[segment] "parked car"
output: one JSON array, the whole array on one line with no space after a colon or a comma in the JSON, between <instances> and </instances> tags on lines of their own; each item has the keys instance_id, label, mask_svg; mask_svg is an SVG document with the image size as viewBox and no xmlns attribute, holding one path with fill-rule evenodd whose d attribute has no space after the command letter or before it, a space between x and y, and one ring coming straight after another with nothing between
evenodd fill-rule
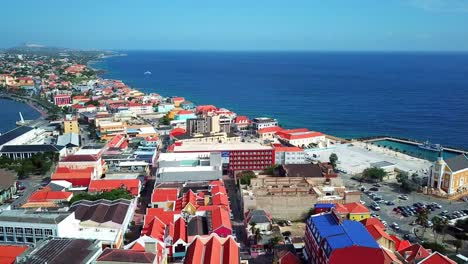
<instances>
[{"instance_id":1,"label":"parked car","mask_svg":"<svg viewBox=\"0 0 468 264\"><path fill-rule=\"evenodd\" d=\"M388 201L387 200L386 205L393 205L396 204L392 201Z\"/></svg>"},{"instance_id":2,"label":"parked car","mask_svg":"<svg viewBox=\"0 0 468 264\"><path fill-rule=\"evenodd\" d=\"M398 197L398 198L404 200L408 200L409 197L406 195L401 195L399 196Z\"/></svg>"},{"instance_id":3,"label":"parked car","mask_svg":"<svg viewBox=\"0 0 468 264\"><path fill-rule=\"evenodd\" d=\"M380 190L376 187L372 187L368 190L374 191L378 191Z\"/></svg>"}]
</instances>

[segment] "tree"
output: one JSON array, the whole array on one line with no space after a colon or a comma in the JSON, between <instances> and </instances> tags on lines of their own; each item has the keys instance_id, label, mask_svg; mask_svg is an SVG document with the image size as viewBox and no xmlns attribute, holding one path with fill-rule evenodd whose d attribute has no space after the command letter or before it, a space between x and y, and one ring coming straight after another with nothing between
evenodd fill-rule
<instances>
[{"instance_id":1,"label":"tree","mask_svg":"<svg viewBox=\"0 0 468 264\"><path fill-rule=\"evenodd\" d=\"M265 175L274 175L274 170L280 165L276 165L275 163L275 165L267 167L263 172Z\"/></svg>"},{"instance_id":2,"label":"tree","mask_svg":"<svg viewBox=\"0 0 468 264\"><path fill-rule=\"evenodd\" d=\"M240 183L246 185L250 185L251 183L251 179L256 178L256 176L254 172L252 171L242 171L240 175Z\"/></svg>"},{"instance_id":3,"label":"tree","mask_svg":"<svg viewBox=\"0 0 468 264\"><path fill-rule=\"evenodd\" d=\"M372 181L382 181L383 179L387 174L383 169L379 168L368 168L363 171L362 175L364 179Z\"/></svg>"},{"instance_id":4,"label":"tree","mask_svg":"<svg viewBox=\"0 0 468 264\"><path fill-rule=\"evenodd\" d=\"M462 240L458 239L453 242L453 243L456 248L456 253L458 254L459 249L461 248L463 244Z\"/></svg>"},{"instance_id":5,"label":"tree","mask_svg":"<svg viewBox=\"0 0 468 264\"><path fill-rule=\"evenodd\" d=\"M418 212L417 219L416 218L417 223L418 223L424 227L422 237L424 237L424 233L425 233L428 220L429 214L427 210L428 209L423 209Z\"/></svg>"},{"instance_id":6,"label":"tree","mask_svg":"<svg viewBox=\"0 0 468 264\"><path fill-rule=\"evenodd\" d=\"M255 230L254 236L255 244L258 244L259 241L261 241L262 237L260 229L255 229Z\"/></svg>"},{"instance_id":7,"label":"tree","mask_svg":"<svg viewBox=\"0 0 468 264\"><path fill-rule=\"evenodd\" d=\"M251 222L249 223L250 227L249 229L252 234L255 234L256 226L256 222Z\"/></svg>"},{"instance_id":8,"label":"tree","mask_svg":"<svg viewBox=\"0 0 468 264\"><path fill-rule=\"evenodd\" d=\"M437 234L443 234L443 237L442 242L443 242L445 238L445 234L448 224L448 220L444 218L442 218L438 216L434 216L432 219L433 224L432 228L435 239L437 242Z\"/></svg>"},{"instance_id":9,"label":"tree","mask_svg":"<svg viewBox=\"0 0 468 264\"><path fill-rule=\"evenodd\" d=\"M408 192L416 191L418 187L418 186L414 181L409 179L409 176L407 172L402 171L398 173L398 174L396 177L397 181L400 183L400 187L404 190Z\"/></svg>"},{"instance_id":10,"label":"tree","mask_svg":"<svg viewBox=\"0 0 468 264\"><path fill-rule=\"evenodd\" d=\"M424 242L422 245L423 247L427 249L431 249L433 251L437 251L442 254L445 254L447 250L442 244L438 244L437 242Z\"/></svg>"},{"instance_id":11,"label":"tree","mask_svg":"<svg viewBox=\"0 0 468 264\"><path fill-rule=\"evenodd\" d=\"M168 115L163 116L160 120L160 124L161 123L164 125L169 125L170 123L170 117L169 119Z\"/></svg>"},{"instance_id":12,"label":"tree","mask_svg":"<svg viewBox=\"0 0 468 264\"><path fill-rule=\"evenodd\" d=\"M282 238L279 236L275 236L271 238L268 243L269 248L272 249L282 241Z\"/></svg>"},{"instance_id":13,"label":"tree","mask_svg":"<svg viewBox=\"0 0 468 264\"><path fill-rule=\"evenodd\" d=\"M336 168L336 164L338 160L338 156L334 153L333 153L329 156L329 160L334 169Z\"/></svg>"}]
</instances>

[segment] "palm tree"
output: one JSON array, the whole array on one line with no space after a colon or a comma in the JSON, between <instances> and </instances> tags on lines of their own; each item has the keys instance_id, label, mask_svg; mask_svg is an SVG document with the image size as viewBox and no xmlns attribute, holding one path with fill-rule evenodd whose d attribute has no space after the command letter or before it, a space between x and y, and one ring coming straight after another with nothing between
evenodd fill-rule
<instances>
[{"instance_id":1,"label":"palm tree","mask_svg":"<svg viewBox=\"0 0 468 264\"><path fill-rule=\"evenodd\" d=\"M423 209L419 211L416 221L424 227L422 236L423 238L427 227L428 217L428 211L425 209Z\"/></svg>"},{"instance_id":2,"label":"palm tree","mask_svg":"<svg viewBox=\"0 0 468 264\"><path fill-rule=\"evenodd\" d=\"M252 234L255 234L256 228L256 222L251 222L249 223L250 227L249 229Z\"/></svg>"},{"instance_id":3,"label":"palm tree","mask_svg":"<svg viewBox=\"0 0 468 264\"><path fill-rule=\"evenodd\" d=\"M273 250L275 246L279 244L280 241L282 241L282 238L278 236L273 236L275 237L272 237L269 241L268 245L270 250Z\"/></svg>"},{"instance_id":4,"label":"palm tree","mask_svg":"<svg viewBox=\"0 0 468 264\"><path fill-rule=\"evenodd\" d=\"M463 243L462 240L458 239L454 241L454 245L456 248L456 252L458 255L459 248L461 248Z\"/></svg>"},{"instance_id":5,"label":"palm tree","mask_svg":"<svg viewBox=\"0 0 468 264\"><path fill-rule=\"evenodd\" d=\"M254 237L256 245L257 243L258 245L258 243L262 238L262 237L260 229L255 229Z\"/></svg>"}]
</instances>

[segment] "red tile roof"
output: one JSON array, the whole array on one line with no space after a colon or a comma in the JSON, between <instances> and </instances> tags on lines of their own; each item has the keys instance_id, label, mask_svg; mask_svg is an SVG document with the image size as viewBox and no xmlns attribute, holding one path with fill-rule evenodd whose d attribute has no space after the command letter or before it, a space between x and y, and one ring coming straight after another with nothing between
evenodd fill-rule
<instances>
[{"instance_id":1,"label":"red tile roof","mask_svg":"<svg viewBox=\"0 0 468 264\"><path fill-rule=\"evenodd\" d=\"M108 144L109 147L112 148L118 147L122 144L124 139L124 135L117 135L111 139Z\"/></svg>"},{"instance_id":2,"label":"red tile roof","mask_svg":"<svg viewBox=\"0 0 468 264\"><path fill-rule=\"evenodd\" d=\"M443 255L436 251L426 258L424 259L420 262L417 264L456 264L456 262Z\"/></svg>"},{"instance_id":3,"label":"red tile roof","mask_svg":"<svg viewBox=\"0 0 468 264\"><path fill-rule=\"evenodd\" d=\"M182 110L176 113L178 114L175 115L187 115L194 114L194 112L192 111L186 110Z\"/></svg>"},{"instance_id":4,"label":"red tile roof","mask_svg":"<svg viewBox=\"0 0 468 264\"><path fill-rule=\"evenodd\" d=\"M183 217L181 217L177 219L174 224L174 234L173 241L175 242L180 239L184 241L185 242L187 242L187 236L186 223Z\"/></svg>"},{"instance_id":5,"label":"red tile roof","mask_svg":"<svg viewBox=\"0 0 468 264\"><path fill-rule=\"evenodd\" d=\"M228 238L221 238L215 234L211 234L209 238L204 238L197 236L189 246L184 260L184 264L199 264L203 263L210 264L238 264L240 260L239 255L239 246L230 235Z\"/></svg>"},{"instance_id":6,"label":"red tile roof","mask_svg":"<svg viewBox=\"0 0 468 264\"><path fill-rule=\"evenodd\" d=\"M274 146L274 150L277 152L303 152L304 150L298 147L294 147L278 146Z\"/></svg>"},{"instance_id":7,"label":"red tile roof","mask_svg":"<svg viewBox=\"0 0 468 264\"><path fill-rule=\"evenodd\" d=\"M234 119L234 123L237 124L250 124L251 122L251 120L246 116L238 116Z\"/></svg>"},{"instance_id":8,"label":"red tile roof","mask_svg":"<svg viewBox=\"0 0 468 264\"><path fill-rule=\"evenodd\" d=\"M185 98L183 97L173 97L172 99L175 103L177 101L181 102L185 101Z\"/></svg>"},{"instance_id":9,"label":"red tile roof","mask_svg":"<svg viewBox=\"0 0 468 264\"><path fill-rule=\"evenodd\" d=\"M291 252L287 250L283 250L277 253L278 260L278 264L301 264L302 262L296 255Z\"/></svg>"},{"instance_id":10,"label":"red tile roof","mask_svg":"<svg viewBox=\"0 0 468 264\"><path fill-rule=\"evenodd\" d=\"M128 191L134 196L138 196L140 190L141 184L140 180L136 179L117 179L107 180L103 179L105 180L91 180L88 190L90 192L95 192L110 191L114 189L123 188L124 188Z\"/></svg>"},{"instance_id":11,"label":"red tile roof","mask_svg":"<svg viewBox=\"0 0 468 264\"><path fill-rule=\"evenodd\" d=\"M6 245L0 245L0 263L3 264L12 264L16 262L16 258L29 248L27 247L29 246Z\"/></svg>"},{"instance_id":12,"label":"red tile roof","mask_svg":"<svg viewBox=\"0 0 468 264\"><path fill-rule=\"evenodd\" d=\"M212 210L211 218L212 228L213 232L219 228L224 227L232 230L232 227L230 219L230 214L228 210L226 208L222 207L215 208L217 209Z\"/></svg>"},{"instance_id":13,"label":"red tile roof","mask_svg":"<svg viewBox=\"0 0 468 264\"><path fill-rule=\"evenodd\" d=\"M71 155L65 157L60 161L65 162L82 162L95 161L99 160L100 157L99 157L95 155Z\"/></svg>"},{"instance_id":14,"label":"red tile roof","mask_svg":"<svg viewBox=\"0 0 468 264\"><path fill-rule=\"evenodd\" d=\"M216 185L217 186L213 186L211 189L211 194L214 195L218 193L222 193L227 194L227 192L224 186Z\"/></svg>"},{"instance_id":15,"label":"red tile roof","mask_svg":"<svg viewBox=\"0 0 468 264\"><path fill-rule=\"evenodd\" d=\"M336 210L340 213L359 214L369 213L369 209L360 203L358 202L353 202L355 203L339 204L335 204L335 206Z\"/></svg>"},{"instance_id":16,"label":"red tile roof","mask_svg":"<svg viewBox=\"0 0 468 264\"><path fill-rule=\"evenodd\" d=\"M97 261L123 263L121 262L136 263L154 263L156 256L155 254L151 253L135 251L131 250L115 249L106 248L102 253L97 259Z\"/></svg>"},{"instance_id":17,"label":"red tile roof","mask_svg":"<svg viewBox=\"0 0 468 264\"><path fill-rule=\"evenodd\" d=\"M379 227L375 225L367 225L366 228L368 231L372 236L375 240L377 240L383 237L389 240L393 241L391 237L385 231Z\"/></svg>"},{"instance_id":18,"label":"red tile roof","mask_svg":"<svg viewBox=\"0 0 468 264\"><path fill-rule=\"evenodd\" d=\"M324 134L320 132L310 131L305 128L300 129L284 130L276 133L278 137L280 137L289 140L300 139L311 138L321 136L325 135Z\"/></svg>"},{"instance_id":19,"label":"red tile roof","mask_svg":"<svg viewBox=\"0 0 468 264\"><path fill-rule=\"evenodd\" d=\"M394 235L390 235L390 236L395 243L395 250L398 251L402 250L411 246L411 243L407 240L402 240Z\"/></svg>"},{"instance_id":20,"label":"red tile roof","mask_svg":"<svg viewBox=\"0 0 468 264\"><path fill-rule=\"evenodd\" d=\"M145 225L151 221L154 217L158 217L163 223L167 225L174 222L174 217L176 213L172 211L164 211L164 209L162 208L148 208L145 217L145 222L144 220Z\"/></svg>"},{"instance_id":21,"label":"red tile roof","mask_svg":"<svg viewBox=\"0 0 468 264\"><path fill-rule=\"evenodd\" d=\"M177 136L186 134L186 130L181 128L175 128L170 132L170 136L172 137L176 137Z\"/></svg>"},{"instance_id":22,"label":"red tile roof","mask_svg":"<svg viewBox=\"0 0 468 264\"><path fill-rule=\"evenodd\" d=\"M58 167L56 171L52 176L52 180L73 179L82 178L86 179L90 179L95 169L92 167L88 167L84 169L72 169L65 167Z\"/></svg>"},{"instance_id":23,"label":"red tile roof","mask_svg":"<svg viewBox=\"0 0 468 264\"><path fill-rule=\"evenodd\" d=\"M178 196L178 189L174 188L175 189L154 189L151 200L154 203L159 202L176 201Z\"/></svg>"},{"instance_id":24,"label":"red tile roof","mask_svg":"<svg viewBox=\"0 0 468 264\"><path fill-rule=\"evenodd\" d=\"M199 113L205 113L212 112L218 110L216 109L218 108L213 105L201 105L196 107L196 112Z\"/></svg>"},{"instance_id":25,"label":"red tile roof","mask_svg":"<svg viewBox=\"0 0 468 264\"><path fill-rule=\"evenodd\" d=\"M272 132L276 133L280 131L283 131L284 129L280 127L276 126L272 126L274 127L268 127L260 129L256 132L259 134L268 133L274 133Z\"/></svg>"},{"instance_id":26,"label":"red tile roof","mask_svg":"<svg viewBox=\"0 0 468 264\"><path fill-rule=\"evenodd\" d=\"M415 244L402 250L397 251L406 261L411 262L421 260L427 257L431 254L431 250L426 249L420 245L419 244Z\"/></svg>"},{"instance_id":27,"label":"red tile roof","mask_svg":"<svg viewBox=\"0 0 468 264\"><path fill-rule=\"evenodd\" d=\"M215 205L222 205L229 206L229 201L227 195L222 193L217 193L219 194L215 194L212 198L212 204Z\"/></svg>"},{"instance_id":28,"label":"red tile roof","mask_svg":"<svg viewBox=\"0 0 468 264\"><path fill-rule=\"evenodd\" d=\"M28 202L39 202L68 201L73 196L72 192L52 191L44 191L40 190L42 191L37 191L35 192L29 197Z\"/></svg>"}]
</instances>

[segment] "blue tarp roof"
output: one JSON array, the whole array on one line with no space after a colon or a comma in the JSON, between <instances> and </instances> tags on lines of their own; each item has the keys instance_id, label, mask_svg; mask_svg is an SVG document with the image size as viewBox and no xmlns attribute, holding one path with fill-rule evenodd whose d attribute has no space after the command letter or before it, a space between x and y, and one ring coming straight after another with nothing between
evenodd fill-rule
<instances>
[{"instance_id":1,"label":"blue tarp roof","mask_svg":"<svg viewBox=\"0 0 468 264\"><path fill-rule=\"evenodd\" d=\"M315 203L314 208L324 208L329 209L334 207L335 205L330 203L326 203L324 204L316 204Z\"/></svg>"},{"instance_id":2,"label":"blue tarp roof","mask_svg":"<svg viewBox=\"0 0 468 264\"><path fill-rule=\"evenodd\" d=\"M354 245L369 247L374 248L379 248L378 244L361 223L355 221L349 220L344 220L340 225L332 213L322 215L314 216L311 219L313 223L316 227L319 234L322 239L326 239L328 243L332 249L342 248Z\"/></svg>"}]
</instances>

